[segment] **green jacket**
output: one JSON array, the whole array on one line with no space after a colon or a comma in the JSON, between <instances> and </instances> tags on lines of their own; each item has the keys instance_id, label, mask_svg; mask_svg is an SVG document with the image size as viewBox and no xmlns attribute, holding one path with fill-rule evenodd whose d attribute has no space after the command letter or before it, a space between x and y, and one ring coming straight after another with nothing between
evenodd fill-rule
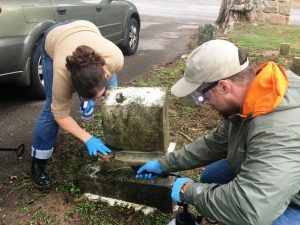
<instances>
[{"instance_id":1,"label":"green jacket","mask_svg":"<svg viewBox=\"0 0 300 225\"><path fill-rule=\"evenodd\" d=\"M253 117L242 117L238 114L224 121L211 133L194 141L180 150L163 157L159 161L162 167L168 172L180 171L205 166L213 162L226 158L237 175L234 180L224 185L214 184L207 184L196 182L190 185L186 191L184 197L187 203L194 205L201 214L216 220L221 224L234 225L269 225L286 210L290 203L300 206L300 77L289 71L285 71L289 81L288 87L279 106L271 112Z\"/></svg>"}]
</instances>

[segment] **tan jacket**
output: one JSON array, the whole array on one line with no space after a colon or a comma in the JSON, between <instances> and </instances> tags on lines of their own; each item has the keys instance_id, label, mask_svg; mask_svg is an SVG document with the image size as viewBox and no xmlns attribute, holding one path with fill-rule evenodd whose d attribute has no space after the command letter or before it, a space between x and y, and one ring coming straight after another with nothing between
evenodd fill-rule
<instances>
[{"instance_id":1,"label":"tan jacket","mask_svg":"<svg viewBox=\"0 0 300 225\"><path fill-rule=\"evenodd\" d=\"M47 53L53 60L53 75L52 98L52 103L51 108L54 116L62 118L68 116L70 112L70 104L72 95L75 91L72 86L70 74L66 67L66 57L71 54L79 45L85 45L90 47L103 57L106 63L104 69L109 76L113 73L118 72L123 67L124 57L120 49L113 43L103 37L97 27L92 22L80 20L56 27L47 34L45 42L45 49Z\"/></svg>"}]
</instances>

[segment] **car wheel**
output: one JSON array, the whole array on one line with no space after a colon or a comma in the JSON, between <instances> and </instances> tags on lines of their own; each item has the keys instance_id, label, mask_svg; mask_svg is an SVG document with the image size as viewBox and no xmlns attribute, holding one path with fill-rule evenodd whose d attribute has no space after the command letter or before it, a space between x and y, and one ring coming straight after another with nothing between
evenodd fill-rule
<instances>
[{"instance_id":1,"label":"car wheel","mask_svg":"<svg viewBox=\"0 0 300 225\"><path fill-rule=\"evenodd\" d=\"M136 19L132 17L129 21L129 22L126 29L124 40L125 40L124 42L123 51L125 55L133 55L136 51L138 46L139 40L139 34L140 28L138 23Z\"/></svg>"},{"instance_id":2,"label":"car wheel","mask_svg":"<svg viewBox=\"0 0 300 225\"><path fill-rule=\"evenodd\" d=\"M31 95L33 98L43 100L45 99L45 95L44 82L42 70L42 62L40 52L40 47L42 43L42 39L39 39L33 49L33 51L31 57L31 62L30 81L30 85L29 87Z\"/></svg>"}]
</instances>

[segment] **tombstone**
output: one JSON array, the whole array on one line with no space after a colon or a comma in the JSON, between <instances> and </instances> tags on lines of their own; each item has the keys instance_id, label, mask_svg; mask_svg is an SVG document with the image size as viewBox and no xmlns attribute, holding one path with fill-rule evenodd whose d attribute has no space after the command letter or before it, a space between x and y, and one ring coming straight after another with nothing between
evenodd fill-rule
<instances>
[{"instance_id":1,"label":"tombstone","mask_svg":"<svg viewBox=\"0 0 300 225\"><path fill-rule=\"evenodd\" d=\"M103 138L105 144L111 148L115 153L115 157L107 160L95 162L85 166L78 172L78 184L81 189L86 192L112 198L154 207L166 213L172 213L174 204L171 198L171 186L175 179L174 177L159 177L154 180L143 180L135 178L136 170L147 161L156 159L166 154L169 143L169 133L168 110L166 90L162 88L149 88L125 87L123 88L114 88L107 91L104 102L101 107L102 118Z\"/></svg>"},{"instance_id":2,"label":"tombstone","mask_svg":"<svg viewBox=\"0 0 300 225\"><path fill-rule=\"evenodd\" d=\"M300 75L300 57L298 56L296 57L294 57L292 65L291 70L298 75Z\"/></svg>"},{"instance_id":3,"label":"tombstone","mask_svg":"<svg viewBox=\"0 0 300 225\"><path fill-rule=\"evenodd\" d=\"M166 92L163 88L149 88L128 87L124 88L116 88L108 92L102 108L102 120L104 137L105 143L114 148L129 151L155 152L156 151L164 153L167 149L169 144L169 125Z\"/></svg>"},{"instance_id":4,"label":"tombstone","mask_svg":"<svg viewBox=\"0 0 300 225\"><path fill-rule=\"evenodd\" d=\"M281 43L280 46L280 55L288 55L290 50L290 44L288 43Z\"/></svg>"}]
</instances>

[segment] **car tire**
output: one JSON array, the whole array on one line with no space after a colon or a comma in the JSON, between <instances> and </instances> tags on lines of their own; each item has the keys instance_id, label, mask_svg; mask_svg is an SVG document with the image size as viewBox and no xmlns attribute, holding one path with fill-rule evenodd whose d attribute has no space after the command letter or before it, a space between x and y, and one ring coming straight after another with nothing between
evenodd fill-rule
<instances>
[{"instance_id":1,"label":"car tire","mask_svg":"<svg viewBox=\"0 0 300 225\"><path fill-rule=\"evenodd\" d=\"M135 18L131 17L127 26L124 38L124 44L122 47L123 53L126 55L132 55L137 51L139 40L139 33L140 29L139 24Z\"/></svg>"},{"instance_id":2,"label":"car tire","mask_svg":"<svg viewBox=\"0 0 300 225\"><path fill-rule=\"evenodd\" d=\"M34 99L43 100L45 99L45 91L43 79L42 69L42 65L40 51L40 47L42 43L42 38L40 38L36 43L33 49L31 57L30 74L30 87L29 85L30 94Z\"/></svg>"}]
</instances>

